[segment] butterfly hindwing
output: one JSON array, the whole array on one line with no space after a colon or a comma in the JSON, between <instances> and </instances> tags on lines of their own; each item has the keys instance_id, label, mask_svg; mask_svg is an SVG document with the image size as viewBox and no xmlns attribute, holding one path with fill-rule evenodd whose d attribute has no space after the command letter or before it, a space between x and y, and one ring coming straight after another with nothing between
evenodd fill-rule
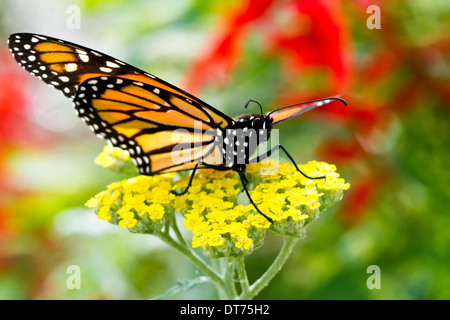
<instances>
[{"instance_id":1,"label":"butterfly hindwing","mask_svg":"<svg viewBox=\"0 0 450 320\"><path fill-rule=\"evenodd\" d=\"M222 165L223 159L218 151L219 144L215 134L219 129L222 133L229 122L215 122L215 109L208 108L189 99L160 87L129 79L114 77L102 76L89 79L81 83L74 99L74 104L79 117L86 122L97 135L105 139L115 146L128 151L141 174L151 174L191 169L200 161L206 161L211 164Z\"/></svg>"}]
</instances>

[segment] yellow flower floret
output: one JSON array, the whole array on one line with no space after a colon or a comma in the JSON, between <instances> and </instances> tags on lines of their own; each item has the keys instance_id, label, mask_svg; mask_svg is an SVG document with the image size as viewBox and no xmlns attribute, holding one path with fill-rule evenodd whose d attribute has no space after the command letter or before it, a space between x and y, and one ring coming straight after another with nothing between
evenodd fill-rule
<instances>
[{"instance_id":1,"label":"yellow flower floret","mask_svg":"<svg viewBox=\"0 0 450 320\"><path fill-rule=\"evenodd\" d=\"M105 168L108 168L116 166L124 163L130 160L130 156L128 152L122 149L114 147L110 145L106 145L103 149L103 151L98 155L94 161L96 164L101 166Z\"/></svg>"}]
</instances>

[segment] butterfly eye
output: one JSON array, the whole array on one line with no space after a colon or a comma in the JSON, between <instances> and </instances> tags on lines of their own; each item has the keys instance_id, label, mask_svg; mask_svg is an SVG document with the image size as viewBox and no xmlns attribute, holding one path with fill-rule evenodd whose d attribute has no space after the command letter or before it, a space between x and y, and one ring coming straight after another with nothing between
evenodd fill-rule
<instances>
[{"instance_id":1,"label":"butterfly eye","mask_svg":"<svg viewBox=\"0 0 450 320\"><path fill-rule=\"evenodd\" d=\"M260 118L257 118L253 120L252 125L253 128L260 128L261 122Z\"/></svg>"}]
</instances>

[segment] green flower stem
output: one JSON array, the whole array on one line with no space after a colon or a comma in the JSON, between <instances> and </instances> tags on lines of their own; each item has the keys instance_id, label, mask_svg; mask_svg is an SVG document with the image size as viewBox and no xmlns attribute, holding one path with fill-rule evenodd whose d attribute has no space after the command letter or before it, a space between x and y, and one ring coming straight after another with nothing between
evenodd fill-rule
<instances>
[{"instance_id":1,"label":"green flower stem","mask_svg":"<svg viewBox=\"0 0 450 320\"><path fill-rule=\"evenodd\" d=\"M235 270L234 259L229 257L224 259L225 268L224 278L227 292L228 292L232 295L228 295L228 299L232 299L234 300L238 299L238 296L235 285Z\"/></svg>"},{"instance_id":2,"label":"green flower stem","mask_svg":"<svg viewBox=\"0 0 450 320\"><path fill-rule=\"evenodd\" d=\"M250 290L249 283L246 272L245 267L244 258L245 257L241 256L235 259L235 264L239 281L240 282L242 293L241 291L241 296L245 296L249 294Z\"/></svg>"},{"instance_id":3,"label":"green flower stem","mask_svg":"<svg viewBox=\"0 0 450 320\"><path fill-rule=\"evenodd\" d=\"M243 292L240 298L246 300L252 299L266 286L281 269L291 253L298 239L293 237L289 237L285 236L283 245L281 250L276 258L272 264L269 268L255 283L250 286L249 290L246 294Z\"/></svg>"},{"instance_id":4,"label":"green flower stem","mask_svg":"<svg viewBox=\"0 0 450 320\"><path fill-rule=\"evenodd\" d=\"M230 288L230 281L226 281L224 277L220 277L214 270L195 254L195 253L185 246L182 245L173 239L167 233L163 233L159 235L162 240L183 254L189 259L206 275L210 278L210 280L220 288L221 288L228 300L236 296L232 283Z\"/></svg>"},{"instance_id":5,"label":"green flower stem","mask_svg":"<svg viewBox=\"0 0 450 320\"><path fill-rule=\"evenodd\" d=\"M213 268L216 272L217 274L222 275L222 278L226 278L224 276L226 271L225 270L225 266L223 257L222 259L214 259L210 260L211 264ZM222 290L218 290L219 299L222 300L230 299L225 291L226 290L220 289Z\"/></svg>"},{"instance_id":6,"label":"green flower stem","mask_svg":"<svg viewBox=\"0 0 450 320\"><path fill-rule=\"evenodd\" d=\"M183 246L187 247L187 244L178 227L175 215L174 216L172 220L172 226L175 233L178 239Z\"/></svg>"}]
</instances>

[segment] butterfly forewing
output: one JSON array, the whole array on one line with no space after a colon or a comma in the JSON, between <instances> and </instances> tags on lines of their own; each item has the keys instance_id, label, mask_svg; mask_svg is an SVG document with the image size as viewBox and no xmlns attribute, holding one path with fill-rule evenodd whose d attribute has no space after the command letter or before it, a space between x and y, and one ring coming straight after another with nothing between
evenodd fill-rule
<instances>
[{"instance_id":1,"label":"butterfly forewing","mask_svg":"<svg viewBox=\"0 0 450 320\"><path fill-rule=\"evenodd\" d=\"M142 174L149 174L190 169L199 161L206 159L219 165L223 158L211 155L219 154L213 134L204 134L213 130L222 130L232 123L232 119L194 96L152 75L105 54L73 43L42 35L25 33L19 33L10 35L8 42L10 50L14 57L23 68L55 88L74 101L78 114L91 128L99 136L106 139L112 144L128 151ZM175 146L184 150L176 154L172 151Z\"/></svg>"},{"instance_id":2,"label":"butterfly forewing","mask_svg":"<svg viewBox=\"0 0 450 320\"><path fill-rule=\"evenodd\" d=\"M191 101L200 106L195 109L202 109L204 105L207 109L203 118L216 123L225 123L230 121L229 117L188 93L150 74L103 53L66 41L42 35L26 33L11 34L8 40L9 48L17 62L26 70L60 91L69 98L74 98L80 83L91 78L102 76L113 76L138 81L175 94L187 100L179 102L188 109ZM194 115L200 111L189 108Z\"/></svg>"},{"instance_id":3,"label":"butterfly forewing","mask_svg":"<svg viewBox=\"0 0 450 320\"><path fill-rule=\"evenodd\" d=\"M346 105L346 102L340 98L332 97L333 98L320 99L307 101L300 103L295 104L278 109L269 113L268 115L272 119L273 125L277 125L314 109L328 104L335 101L340 101Z\"/></svg>"},{"instance_id":4,"label":"butterfly forewing","mask_svg":"<svg viewBox=\"0 0 450 320\"><path fill-rule=\"evenodd\" d=\"M216 138L215 133L219 130L223 130L231 119L220 123L213 121L217 116L214 109L209 109L192 101L165 89L137 81L123 78L102 76L90 79L81 83L74 99L74 104L78 114L90 127L97 135L107 140L113 145L128 151L136 164L141 174L151 174L192 169L198 161L207 161L211 164L220 165L222 161L221 157L212 157L218 154L219 143Z\"/></svg>"},{"instance_id":5,"label":"butterfly forewing","mask_svg":"<svg viewBox=\"0 0 450 320\"><path fill-rule=\"evenodd\" d=\"M8 42L10 50L17 61L23 68L41 79L46 83L56 88L69 98L73 98L78 87L81 82L87 79L103 75L138 75L137 70L121 61L101 53L72 43L49 37L40 35L24 33L10 35Z\"/></svg>"}]
</instances>

